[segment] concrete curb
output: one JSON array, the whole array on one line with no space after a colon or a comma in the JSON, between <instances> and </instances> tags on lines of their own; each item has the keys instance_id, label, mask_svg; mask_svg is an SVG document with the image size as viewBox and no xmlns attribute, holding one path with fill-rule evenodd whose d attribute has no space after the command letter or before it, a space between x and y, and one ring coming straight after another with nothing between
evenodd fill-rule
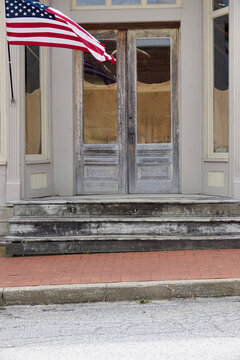
<instances>
[{"instance_id":1,"label":"concrete curb","mask_svg":"<svg viewBox=\"0 0 240 360\"><path fill-rule=\"evenodd\" d=\"M0 288L0 305L26 305L49 304L77 303L88 302L99 302L106 301L110 302L117 301L124 301L140 299L160 300L177 298L200 297L212 297L235 296L240 296L240 279L195 280L167 281L139 282L108 283L92 284L60 285L21 287L12 287Z\"/></svg>"}]
</instances>

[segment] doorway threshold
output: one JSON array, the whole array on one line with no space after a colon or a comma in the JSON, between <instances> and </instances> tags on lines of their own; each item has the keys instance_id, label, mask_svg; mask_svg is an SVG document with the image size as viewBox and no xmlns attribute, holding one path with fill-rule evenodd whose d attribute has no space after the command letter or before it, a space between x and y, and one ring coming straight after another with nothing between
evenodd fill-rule
<instances>
[{"instance_id":1,"label":"doorway threshold","mask_svg":"<svg viewBox=\"0 0 240 360\"><path fill-rule=\"evenodd\" d=\"M53 204L76 203L239 203L239 200L234 199L227 197L215 196L199 194L124 194L102 195L94 195L89 195L65 196L59 196L39 198L35 198L27 200L21 200L16 202L12 202L12 204L25 204L23 203L30 204L49 203Z\"/></svg>"}]
</instances>

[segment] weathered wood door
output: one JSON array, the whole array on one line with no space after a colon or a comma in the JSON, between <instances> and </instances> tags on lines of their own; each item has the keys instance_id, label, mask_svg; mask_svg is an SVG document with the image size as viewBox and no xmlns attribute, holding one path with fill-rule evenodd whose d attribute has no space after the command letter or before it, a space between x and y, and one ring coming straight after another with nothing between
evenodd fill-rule
<instances>
[{"instance_id":1,"label":"weathered wood door","mask_svg":"<svg viewBox=\"0 0 240 360\"><path fill-rule=\"evenodd\" d=\"M99 64L89 55L76 52L75 57L75 148L76 170L76 194L159 193L177 193L179 189L178 115L178 29L173 29L149 30L139 30L99 31L93 35L105 44L108 52L114 54L117 58L117 66L110 63Z\"/></svg>"}]
</instances>

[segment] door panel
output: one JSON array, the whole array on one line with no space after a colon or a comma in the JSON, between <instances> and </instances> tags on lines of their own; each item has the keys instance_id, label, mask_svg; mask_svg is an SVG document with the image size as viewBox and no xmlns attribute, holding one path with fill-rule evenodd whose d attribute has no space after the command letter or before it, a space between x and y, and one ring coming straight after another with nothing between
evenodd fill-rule
<instances>
[{"instance_id":1,"label":"door panel","mask_svg":"<svg viewBox=\"0 0 240 360\"><path fill-rule=\"evenodd\" d=\"M120 176L119 125L118 94L121 81L118 81L119 76L115 65L109 62L100 63L93 58L91 54L78 52L76 55L80 66L75 74L76 88L82 83L82 91L78 92L77 106L79 110L77 123L80 123L80 127L76 126L75 143L75 151L78 157L77 160L77 193L96 194L119 193L121 185ZM118 49L117 31L101 31L94 35L105 44L107 52L116 54Z\"/></svg>"},{"instance_id":2,"label":"door panel","mask_svg":"<svg viewBox=\"0 0 240 360\"><path fill-rule=\"evenodd\" d=\"M115 55L117 59L117 65L105 63L101 64L95 61L90 54L85 54L83 59L82 53L76 53L75 70L75 95L76 105L75 151L77 171L76 184L78 194L87 193L103 194L112 193L147 193L178 192L178 154L177 65L177 30L171 30L105 31L99 31L93 35L106 45L107 51Z\"/></svg>"},{"instance_id":3,"label":"door panel","mask_svg":"<svg viewBox=\"0 0 240 360\"><path fill-rule=\"evenodd\" d=\"M177 71L173 63L177 61L174 57L174 49L177 45L177 34L176 30L144 30L140 31L128 31L129 98L128 97L129 106L129 193L149 193L178 192L178 143L176 134L178 127L178 116L177 109L173 109L172 102L176 107Z\"/></svg>"}]
</instances>

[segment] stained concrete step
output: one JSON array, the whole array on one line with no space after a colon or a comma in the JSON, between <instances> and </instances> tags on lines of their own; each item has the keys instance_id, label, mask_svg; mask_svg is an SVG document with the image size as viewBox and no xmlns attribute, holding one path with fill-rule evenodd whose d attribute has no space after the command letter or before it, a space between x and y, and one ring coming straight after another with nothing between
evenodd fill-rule
<instances>
[{"instance_id":1,"label":"stained concrete step","mask_svg":"<svg viewBox=\"0 0 240 360\"><path fill-rule=\"evenodd\" d=\"M142 235L157 236L161 235L166 236L177 235L181 236L200 235L206 236L211 235L240 235L240 217L170 217L166 218L152 217L103 217L89 218L85 217L79 218L40 218L16 217L9 220L10 228L9 235L30 237L39 236L87 236L100 235L104 236L109 235L113 236L122 235L133 235L137 236Z\"/></svg>"},{"instance_id":2,"label":"stained concrete step","mask_svg":"<svg viewBox=\"0 0 240 360\"><path fill-rule=\"evenodd\" d=\"M154 236L132 235L109 235L105 236L89 236L41 237L19 237L9 236L5 238L6 252L9 255L40 255L63 254L86 253L126 252L137 251L183 250L202 249L230 249L240 248L240 237L239 235L197 236Z\"/></svg>"},{"instance_id":3,"label":"stained concrete step","mask_svg":"<svg viewBox=\"0 0 240 360\"><path fill-rule=\"evenodd\" d=\"M226 198L212 197L200 195L189 196L177 195L155 195L97 196L85 196L66 198L49 198L30 201L22 201L14 204L14 217L9 222L9 236L4 238L8 255L30 255L99 252L144 251L188 249L213 249L240 248L240 202Z\"/></svg>"},{"instance_id":4,"label":"stained concrete step","mask_svg":"<svg viewBox=\"0 0 240 360\"><path fill-rule=\"evenodd\" d=\"M180 216L186 217L197 216L240 216L240 203L235 200L205 197L187 198L169 197L155 198L150 196L147 198L100 198L95 199L81 198L77 197L76 200L49 200L21 202L14 205L14 216L44 217L68 217L91 216L146 216L144 217L153 216L159 217Z\"/></svg>"}]
</instances>

